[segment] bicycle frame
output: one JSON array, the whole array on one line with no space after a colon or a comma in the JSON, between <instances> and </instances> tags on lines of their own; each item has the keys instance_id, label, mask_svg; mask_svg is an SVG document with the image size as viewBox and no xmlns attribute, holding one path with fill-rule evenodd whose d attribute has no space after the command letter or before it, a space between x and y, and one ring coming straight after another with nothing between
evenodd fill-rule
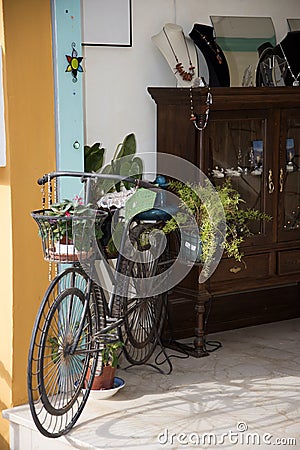
<instances>
[{"instance_id":1,"label":"bicycle frame","mask_svg":"<svg viewBox=\"0 0 300 450\"><path fill-rule=\"evenodd\" d=\"M107 267L111 273L109 273L111 280L114 281L113 285L113 289L109 297L109 302L104 295L103 300L107 318L111 323L102 329L98 332L94 334L94 338L101 339L103 343L110 341L110 342L118 340L117 336L114 340L109 334L112 330L116 329L122 325L127 317L131 315L133 311L140 307L143 303L147 301L147 297L139 301L139 305L136 304L128 309L119 319L112 318L112 313L116 296L117 294L115 288L118 283L119 267L125 244L128 230L130 224L126 224L124 228L115 271L117 277L113 277L113 272L109 265ZM74 353L79 341L82 332L84 316L88 305L89 298L91 294L93 274L95 268L93 263L92 273L89 277L85 303L84 310L82 313L82 317L78 332L74 342L71 349L71 352ZM97 260L94 260L94 264Z\"/></svg>"},{"instance_id":2,"label":"bicycle frame","mask_svg":"<svg viewBox=\"0 0 300 450\"><path fill-rule=\"evenodd\" d=\"M54 172L45 175L37 181L41 186L49 182L48 196L49 208L45 209L45 193L43 189L43 209L31 213L39 227L45 261L67 264L51 282L44 295L34 325L29 349L27 375L29 405L33 419L39 431L47 437L58 437L68 432L77 421L87 401L99 365L98 356L105 345L117 340L123 342L123 355L130 365L146 364L164 373L159 367L161 363L155 358L155 365L149 362L158 344L171 373L172 365L165 351L160 338L167 310L166 291L161 293L151 289L151 283L163 274L167 264L165 246L161 247L164 241L155 239L155 245L143 237L153 226L153 220L148 221L137 216L129 220L119 215L118 219L123 221L118 248L116 267L106 263L107 275L112 285L110 290L102 283L101 264L109 261L108 255L104 250L105 242L96 231L103 226L106 214L96 210L94 215L84 206L75 210L73 202L67 200L53 206L51 180L63 176L80 177L84 185L85 206L91 203L89 194L93 178L108 179L118 182L125 180L138 187L157 189L151 183L121 176L78 172ZM131 258L137 252L138 258ZM103 290L110 293L105 296Z\"/></svg>"}]
</instances>

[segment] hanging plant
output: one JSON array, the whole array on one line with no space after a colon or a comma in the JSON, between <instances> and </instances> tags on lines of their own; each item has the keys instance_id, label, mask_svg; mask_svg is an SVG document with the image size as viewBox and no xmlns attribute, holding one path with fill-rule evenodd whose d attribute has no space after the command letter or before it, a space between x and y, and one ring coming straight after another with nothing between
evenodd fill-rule
<instances>
[{"instance_id":1,"label":"hanging plant","mask_svg":"<svg viewBox=\"0 0 300 450\"><path fill-rule=\"evenodd\" d=\"M215 234L218 229L218 222L222 220L224 216L218 211L219 207L214 201L210 193L212 188L207 185L202 186L198 184L186 184L176 181L171 181L168 189L177 195L181 200L178 212L169 220L168 220L162 230L167 234L179 228L184 233L188 232L191 225L189 220L192 214L197 224L199 232L198 241L201 248L201 253L199 256L199 262L209 264L213 260L216 249L216 241L214 238ZM226 221L226 233L223 240L224 250L227 256L241 262L243 256L243 252L241 246L245 239L251 235L250 222L263 220L268 221L272 218L261 211L249 208L243 208L245 202L241 197L240 193L233 188L229 178L222 184L215 188L223 207ZM212 223L211 217L214 217L214 223Z\"/></svg>"}]
</instances>

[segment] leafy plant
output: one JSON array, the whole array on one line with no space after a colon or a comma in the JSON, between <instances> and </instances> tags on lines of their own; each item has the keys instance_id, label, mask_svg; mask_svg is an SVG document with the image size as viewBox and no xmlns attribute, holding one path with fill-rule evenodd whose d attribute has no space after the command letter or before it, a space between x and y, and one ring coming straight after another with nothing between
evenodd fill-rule
<instances>
[{"instance_id":1,"label":"leafy plant","mask_svg":"<svg viewBox=\"0 0 300 450\"><path fill-rule=\"evenodd\" d=\"M51 229L51 234L55 242L59 242L64 238L69 241L73 240L72 239L72 221L68 218L74 215L75 210L79 205L79 201L77 199L73 201L68 199L63 199L61 202L53 203L47 212L47 216L56 216L49 220L48 224Z\"/></svg>"},{"instance_id":2,"label":"leafy plant","mask_svg":"<svg viewBox=\"0 0 300 450\"><path fill-rule=\"evenodd\" d=\"M176 181L171 181L169 187L181 200L179 210L171 219L167 221L163 229L164 233L169 233L179 227L183 230L188 230L190 226L190 213L195 218L199 231L199 240L201 243L201 263L210 262L214 256L216 243L214 237L218 229L218 225L224 216L218 210L218 206L211 195L211 185L187 184ZM227 179L223 184L215 188L223 207L226 221L226 234L224 237L224 249L228 257L232 257L238 261L242 261L243 253L241 250L241 245L247 237L252 234L249 225L249 221L271 220L271 217L258 210L248 208L244 209L241 205L246 203L241 197L239 192L232 187L231 179ZM213 224L210 217L214 217Z\"/></svg>"},{"instance_id":3,"label":"leafy plant","mask_svg":"<svg viewBox=\"0 0 300 450\"><path fill-rule=\"evenodd\" d=\"M102 237L103 233L100 226L96 226L92 231L92 227L97 223L97 215L94 221L94 213L90 213L94 206L91 203L87 204L83 204L81 197L76 196L74 200L64 199L60 202L52 204L46 213L49 218L44 224L43 232L48 233L49 231L54 242L69 244L73 243L77 249L87 251L90 247L90 237L95 233L96 240ZM76 217L75 221L72 220L72 216Z\"/></svg>"},{"instance_id":4,"label":"leafy plant","mask_svg":"<svg viewBox=\"0 0 300 450\"><path fill-rule=\"evenodd\" d=\"M112 159L109 164L105 165L101 172L101 173L111 175L120 175L124 177L133 177L139 179L142 177L143 165L141 158L135 156L136 152L136 139L134 134L130 133L123 139L125 140L118 145ZM127 189L133 186L125 181L117 183L110 180L104 180L99 182L98 181L97 189L99 193L101 192L105 193L115 190L119 192L121 190L122 184Z\"/></svg>"},{"instance_id":5,"label":"leafy plant","mask_svg":"<svg viewBox=\"0 0 300 450\"><path fill-rule=\"evenodd\" d=\"M48 341L51 346L51 358L55 364L56 363L59 361L59 352L60 344L57 337L50 337L49 336Z\"/></svg>"},{"instance_id":6,"label":"leafy plant","mask_svg":"<svg viewBox=\"0 0 300 450\"><path fill-rule=\"evenodd\" d=\"M95 143L90 147L85 145L85 170L92 172L96 172L109 175L120 175L125 178L130 177L138 179L142 178L143 167L143 163L142 159L136 156L136 139L134 133L130 133L124 138L123 142L119 143L114 153L112 160L102 168L103 165L105 149L101 147L101 143ZM91 186L90 198L94 204L106 193L117 191L118 192L123 189L130 189L133 185L125 181L121 182L117 182L113 180L103 179L95 181ZM104 222L103 229L106 229L106 235L105 239L103 238L102 244L109 256L114 256L118 253L113 240L110 236L111 232L111 214L109 213L107 218Z\"/></svg>"},{"instance_id":7,"label":"leafy plant","mask_svg":"<svg viewBox=\"0 0 300 450\"><path fill-rule=\"evenodd\" d=\"M104 347L101 352L103 365L108 366L117 367L118 363L119 354L119 350L124 344L120 341L110 343L106 343Z\"/></svg>"},{"instance_id":8,"label":"leafy plant","mask_svg":"<svg viewBox=\"0 0 300 450\"><path fill-rule=\"evenodd\" d=\"M98 172L101 168L103 164L105 149L106 148L101 147L101 143L96 143L91 146L85 145L84 148L84 170L87 172Z\"/></svg>"}]
</instances>

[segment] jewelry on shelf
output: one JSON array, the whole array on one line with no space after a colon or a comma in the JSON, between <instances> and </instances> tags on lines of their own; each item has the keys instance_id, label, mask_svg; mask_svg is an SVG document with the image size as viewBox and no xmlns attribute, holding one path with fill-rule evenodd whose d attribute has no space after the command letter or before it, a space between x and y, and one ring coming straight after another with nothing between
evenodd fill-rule
<instances>
[{"instance_id":1,"label":"jewelry on shelf","mask_svg":"<svg viewBox=\"0 0 300 450\"><path fill-rule=\"evenodd\" d=\"M205 104L200 107L200 113L194 113L193 96L193 95L192 91L193 87L190 87L189 92L190 90L190 118L197 130L202 131L207 125L209 116L210 106L212 103L212 95L210 91L210 87L208 85L207 87L208 91L206 97Z\"/></svg>"},{"instance_id":2,"label":"jewelry on shelf","mask_svg":"<svg viewBox=\"0 0 300 450\"><path fill-rule=\"evenodd\" d=\"M242 87L248 87L253 86L253 75L252 77L253 72L253 68L251 64L245 68L242 80Z\"/></svg>"},{"instance_id":3,"label":"jewelry on shelf","mask_svg":"<svg viewBox=\"0 0 300 450\"><path fill-rule=\"evenodd\" d=\"M189 71L185 71L182 63L180 62L179 61L174 49L164 27L163 26L163 31L170 47L177 63L175 67L175 75L177 72L181 76L184 81L191 81L193 78L195 74L195 67L192 62L191 59L190 54L187 43L186 38L183 32L181 32L183 37L188 57L190 66L188 70Z\"/></svg>"},{"instance_id":4,"label":"jewelry on shelf","mask_svg":"<svg viewBox=\"0 0 300 450\"><path fill-rule=\"evenodd\" d=\"M292 70L288 60L281 44L280 42L279 45L286 63L291 75L294 80L293 82L293 86L299 86L300 84L299 79L300 75L300 71L296 77Z\"/></svg>"},{"instance_id":5,"label":"jewelry on shelf","mask_svg":"<svg viewBox=\"0 0 300 450\"><path fill-rule=\"evenodd\" d=\"M196 29L194 30L199 34L202 39L207 45L215 55L217 60L219 64L221 64L223 63L223 59L222 58L221 53L216 43L212 43L208 40L206 36Z\"/></svg>"},{"instance_id":6,"label":"jewelry on shelf","mask_svg":"<svg viewBox=\"0 0 300 450\"><path fill-rule=\"evenodd\" d=\"M259 176L263 174L262 173L263 170L261 166L260 167L256 167L251 171L251 175L255 176Z\"/></svg>"},{"instance_id":7,"label":"jewelry on shelf","mask_svg":"<svg viewBox=\"0 0 300 450\"><path fill-rule=\"evenodd\" d=\"M240 171L233 168L227 168L225 169L225 173L227 176L234 177L240 177L242 173L241 171L240 173Z\"/></svg>"},{"instance_id":8,"label":"jewelry on shelf","mask_svg":"<svg viewBox=\"0 0 300 450\"><path fill-rule=\"evenodd\" d=\"M225 177L224 170L222 167L220 170L218 166L216 166L215 169L212 169L212 176L216 178L223 178Z\"/></svg>"},{"instance_id":9,"label":"jewelry on shelf","mask_svg":"<svg viewBox=\"0 0 300 450\"><path fill-rule=\"evenodd\" d=\"M293 172L294 170L293 159L294 155L293 151L288 151L287 154L288 161L286 165L286 170L289 172Z\"/></svg>"}]
</instances>

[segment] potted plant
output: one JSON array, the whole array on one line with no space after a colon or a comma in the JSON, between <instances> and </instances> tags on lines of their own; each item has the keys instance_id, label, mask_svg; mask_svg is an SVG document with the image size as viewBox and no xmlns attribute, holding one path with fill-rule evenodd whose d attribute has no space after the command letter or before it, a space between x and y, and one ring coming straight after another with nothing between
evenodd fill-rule
<instances>
[{"instance_id":1,"label":"potted plant","mask_svg":"<svg viewBox=\"0 0 300 450\"><path fill-rule=\"evenodd\" d=\"M176 181L171 181L168 188L179 197L181 201L178 211L172 218L168 220L162 230L167 234L179 228L184 239L189 239L189 251L192 247L196 253L196 258L194 254L193 260L202 264L206 263L208 265L213 260L216 249L214 235L218 227L218 221L224 220L224 214L226 221L226 233L223 240L224 250L228 258L232 257L238 261L242 260L243 254L241 246L247 236L252 234L249 227L249 221L271 220L270 216L258 210L241 207L245 202L241 197L240 193L234 189L230 177L224 183L215 187L221 203L223 207L224 213L220 214L218 211L219 206L215 204L213 197L211 195L212 185L209 183L203 185L197 184L186 184ZM191 215L195 220L199 231L197 236L193 235L188 237ZM210 220L213 215L214 223Z\"/></svg>"},{"instance_id":2,"label":"potted plant","mask_svg":"<svg viewBox=\"0 0 300 450\"><path fill-rule=\"evenodd\" d=\"M51 231L51 236L55 244L56 249L60 245L73 245L73 239L72 222L70 218L74 215L76 209L82 204L81 199L77 198L73 200L64 199L60 202L57 202L51 205L50 206L47 212L47 216L53 216L53 218L50 218L48 224Z\"/></svg>"},{"instance_id":3,"label":"potted plant","mask_svg":"<svg viewBox=\"0 0 300 450\"><path fill-rule=\"evenodd\" d=\"M88 171L111 175L120 175L124 177L133 177L139 180L142 176L143 168L143 162L140 158L136 156L136 138L134 133L129 133L120 144L119 143L110 162L103 166L105 150L100 143L96 143L91 146L86 145L84 148L85 160L85 170ZM103 179L98 181L92 186L91 199L92 203L99 203L99 201L105 194L115 192L117 196L120 191L128 190L134 186L126 181L120 182L116 182L113 180ZM118 233L119 222L112 224L112 220L113 212L108 208L108 213L107 217L104 221L102 228L104 236L101 240L101 244L108 258L115 258L118 254L114 241L111 236L112 232L112 228L115 228L115 237Z\"/></svg>"},{"instance_id":4,"label":"potted plant","mask_svg":"<svg viewBox=\"0 0 300 450\"><path fill-rule=\"evenodd\" d=\"M40 234L44 241L47 241L48 250L54 259L56 254L59 259L61 255L67 255L69 259L74 256L74 259L79 251L81 255L86 254L91 250L91 236L95 233L97 239L101 238L103 234L101 227L94 227L95 221L101 220L100 214L95 218L94 209L92 203L84 204L80 197L75 196L74 200L64 199L60 202L53 203L48 209L43 211L43 216L39 223ZM96 230L91 230L93 226Z\"/></svg>"},{"instance_id":5,"label":"potted plant","mask_svg":"<svg viewBox=\"0 0 300 450\"><path fill-rule=\"evenodd\" d=\"M111 175L121 175L125 177L132 176L136 178L141 178L143 170L143 164L142 159L136 156L136 140L134 132L126 135L123 141L119 143L110 162L103 167L105 150L100 143L96 143L91 146L85 145L84 148L84 167L87 172L96 172ZM110 180L99 180L93 190L93 200L97 201L104 193L116 191L119 192L122 188L129 189L131 186L127 183L125 181L116 183Z\"/></svg>"},{"instance_id":6,"label":"potted plant","mask_svg":"<svg viewBox=\"0 0 300 450\"><path fill-rule=\"evenodd\" d=\"M99 359L99 370L97 366L95 377L92 384L92 390L108 389L112 389L114 387L114 383L115 375L118 364L120 349L123 345L123 342L119 341L110 343L106 343L100 354ZM87 376L87 381L90 376L90 370L88 367Z\"/></svg>"}]
</instances>

